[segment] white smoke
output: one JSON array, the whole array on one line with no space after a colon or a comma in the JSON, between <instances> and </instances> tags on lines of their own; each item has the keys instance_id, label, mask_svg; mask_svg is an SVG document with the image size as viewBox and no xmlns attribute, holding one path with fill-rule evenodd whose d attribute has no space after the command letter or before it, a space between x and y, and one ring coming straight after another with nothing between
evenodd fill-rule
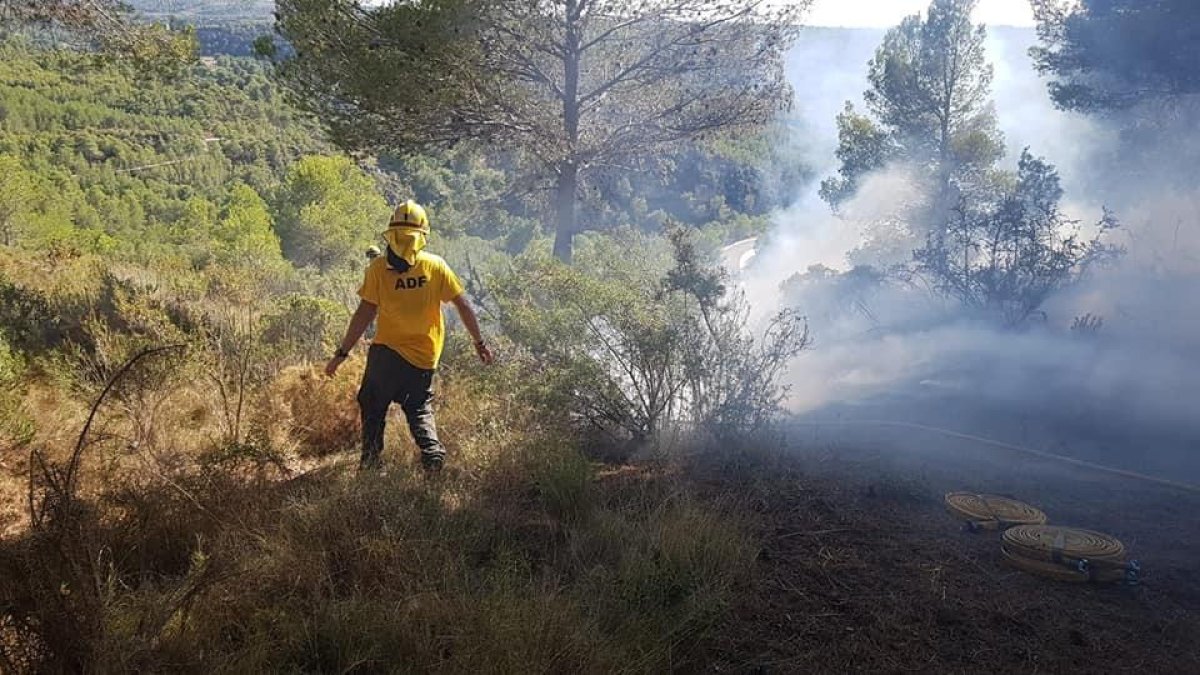
<instances>
[{"instance_id":1,"label":"white smoke","mask_svg":"<svg viewBox=\"0 0 1200 675\"><path fill-rule=\"evenodd\" d=\"M910 258L911 241L899 223L889 235L877 226L901 211L913 183L896 166L867 180L847 208L856 217L844 220L834 217L812 187L794 208L782 212L743 280L748 295L764 315L785 302L807 312L816 342L790 372L791 410L815 417L851 414L925 420L953 428L1085 454L1136 469L1159 470L1169 466L1200 479L1200 453L1187 452L1200 438L1200 376L1200 189L1161 187L1152 175L1114 175L1117 136L1100 120L1056 110L1026 51L1036 41L1032 30L1005 29L991 32L987 48L996 73L994 96L1012 167L1024 147L1049 160L1062 174L1066 213L1085 222L1097 220L1104 206L1112 207L1123 226L1115 236L1128 252L1118 265L1094 271L1082 285L1053 298L1044 306L1045 316L1018 330L1006 330L965 314L919 285L881 284L861 273L834 275L864 261L881 263ZM858 102L866 85L866 64L883 35L879 30L835 34L808 31L792 55L791 75L797 94L798 133L809 139L808 158L822 178L836 172L834 119L847 100ZM1098 330L1071 330L1076 318L1087 314L1104 319ZM873 220L869 232L848 224Z\"/></svg>"}]
</instances>

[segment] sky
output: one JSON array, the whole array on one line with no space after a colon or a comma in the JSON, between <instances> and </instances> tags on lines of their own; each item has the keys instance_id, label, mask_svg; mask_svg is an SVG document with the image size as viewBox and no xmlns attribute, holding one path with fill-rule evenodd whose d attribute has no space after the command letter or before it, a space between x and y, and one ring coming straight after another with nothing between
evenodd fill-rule
<instances>
[{"instance_id":1,"label":"sky","mask_svg":"<svg viewBox=\"0 0 1200 675\"><path fill-rule=\"evenodd\" d=\"M816 0L805 21L807 25L828 26L880 27L896 26L903 17L926 10L930 0ZM975 21L993 25L1033 26L1034 22L1031 8L1027 0L981 0L975 16Z\"/></svg>"}]
</instances>

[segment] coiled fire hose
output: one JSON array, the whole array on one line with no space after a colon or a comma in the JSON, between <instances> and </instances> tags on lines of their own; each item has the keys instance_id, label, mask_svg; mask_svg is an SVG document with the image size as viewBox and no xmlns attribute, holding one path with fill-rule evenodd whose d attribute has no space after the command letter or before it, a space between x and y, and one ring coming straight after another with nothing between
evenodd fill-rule
<instances>
[{"instance_id":1,"label":"coiled fire hose","mask_svg":"<svg viewBox=\"0 0 1200 675\"><path fill-rule=\"evenodd\" d=\"M1046 525L1024 525L1011 528L1003 533L1002 552L1007 563L1015 568L1042 576L1069 582L1137 583L1141 566L1135 561L1127 561L1125 547L1121 542L1108 535L1087 530Z\"/></svg>"},{"instance_id":2,"label":"coiled fire hose","mask_svg":"<svg viewBox=\"0 0 1200 675\"><path fill-rule=\"evenodd\" d=\"M1046 515L1030 505L1002 497L964 493L951 493L945 502L952 513L966 522L970 530L1004 530L1002 552L1007 563L1018 569L1051 578L1075 582L1115 582L1138 583L1141 571L1138 561L1127 561L1124 545L1111 536L1087 530L1046 525ZM1117 468L942 428L906 422L881 420L832 420L828 421L794 422L802 426L871 426L918 430L999 448L1096 472L1146 482L1192 494L1200 494L1200 486Z\"/></svg>"},{"instance_id":3,"label":"coiled fire hose","mask_svg":"<svg viewBox=\"0 0 1200 675\"><path fill-rule=\"evenodd\" d=\"M1016 525L1031 524L1045 524L1048 520L1046 514L1034 507L1022 502L1001 496L977 494L968 492L956 492L946 495L945 500L947 507L951 514L966 522L968 529L973 531L986 530L1003 530Z\"/></svg>"},{"instance_id":4,"label":"coiled fire hose","mask_svg":"<svg viewBox=\"0 0 1200 675\"><path fill-rule=\"evenodd\" d=\"M1139 582L1140 566L1136 561L1127 561L1124 545L1113 537L1088 530L1047 525L1047 514L1033 506L1007 497L964 492L946 494L945 501L949 513L966 522L969 531L1003 530L1001 551L1006 563L1019 570L1062 581L1109 583L1124 582L1133 584Z\"/></svg>"}]
</instances>

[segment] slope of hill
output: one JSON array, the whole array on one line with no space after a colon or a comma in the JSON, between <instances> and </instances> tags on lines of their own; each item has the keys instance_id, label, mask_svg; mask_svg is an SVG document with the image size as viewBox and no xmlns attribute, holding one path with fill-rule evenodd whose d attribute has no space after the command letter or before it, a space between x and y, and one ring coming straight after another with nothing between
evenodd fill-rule
<instances>
[{"instance_id":1,"label":"slope of hill","mask_svg":"<svg viewBox=\"0 0 1200 675\"><path fill-rule=\"evenodd\" d=\"M286 104L264 66L249 60L220 60L195 68L189 76L172 82L148 81L121 66L74 63L72 54L43 54L14 41L0 45L0 99L4 111L0 119L0 154L16 156L57 192L54 209L83 236L74 236L77 247L109 251L159 253L176 238L170 229L189 208L224 203L235 183L243 182L264 196L276 187L289 164L301 156L329 149L315 125ZM51 222L40 232L29 232L29 237L53 237Z\"/></svg>"},{"instance_id":2,"label":"slope of hill","mask_svg":"<svg viewBox=\"0 0 1200 675\"><path fill-rule=\"evenodd\" d=\"M361 345L335 378L319 368L341 338L364 262L357 233L376 238L389 211L371 181L346 157L297 158L327 149L314 123L286 105L260 62L209 58L181 81L148 80L130 69L11 43L0 46L0 192L20 229L0 253L0 672L746 672L1200 672L1197 500L1194 494L919 436L828 438L800 422L712 438L689 434L695 419L653 417L699 393L724 402L720 433L745 409L769 420L775 396L757 376L779 365L750 341L741 295L679 296L679 281L715 286L692 239L674 250L656 227L680 219L714 241L761 227L785 198L763 187L763 167L791 151L769 135L679 148L678 168L646 185L616 185L588 208L618 230L583 235L573 267L554 263L537 237L537 196L512 197L516 160L463 146L441 156L388 159L372 167L386 188L431 204L434 252L485 252L500 261L490 271L464 253L459 258L500 360L482 369L469 339L454 329L437 382L439 428L449 450L446 472L428 477L398 424L388 428L387 473L356 472L359 425L354 396L365 362ZM1056 522L1108 530L1125 541L1146 571L1140 587L1067 586L1005 569L993 535L967 535L942 510L941 495L958 488L1011 494L1043 507ZM862 88L861 61L877 34L810 32L791 58L804 115ZM213 238L273 226L312 242L331 232L345 263L329 274L275 269L261 256L213 262ZM254 23L268 3L140 1L155 16Z\"/></svg>"}]
</instances>

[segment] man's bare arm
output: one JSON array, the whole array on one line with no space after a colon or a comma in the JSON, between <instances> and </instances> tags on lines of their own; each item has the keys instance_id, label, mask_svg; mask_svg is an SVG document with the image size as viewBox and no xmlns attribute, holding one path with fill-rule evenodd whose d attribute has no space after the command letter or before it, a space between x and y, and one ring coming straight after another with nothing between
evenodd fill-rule
<instances>
[{"instance_id":1,"label":"man's bare arm","mask_svg":"<svg viewBox=\"0 0 1200 675\"><path fill-rule=\"evenodd\" d=\"M346 358L343 354L348 354L358 342L377 315L377 305L364 301L360 301L359 305L350 320L348 328L337 353L328 363L325 370L327 375L332 376L336 373L341 364Z\"/></svg>"},{"instance_id":2,"label":"man's bare arm","mask_svg":"<svg viewBox=\"0 0 1200 675\"><path fill-rule=\"evenodd\" d=\"M465 294L461 294L451 301L456 308L464 326L470 334L473 340L477 354L482 362L489 365L494 362L494 357L483 338L479 326L477 317Z\"/></svg>"}]
</instances>

